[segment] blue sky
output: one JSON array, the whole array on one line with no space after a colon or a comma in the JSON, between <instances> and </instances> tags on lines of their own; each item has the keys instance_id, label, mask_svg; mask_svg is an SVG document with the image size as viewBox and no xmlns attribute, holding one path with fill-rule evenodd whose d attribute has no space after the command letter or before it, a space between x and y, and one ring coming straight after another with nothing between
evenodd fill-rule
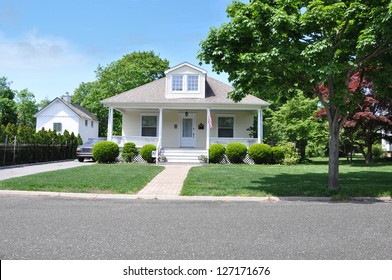
<instances>
[{"instance_id":1,"label":"blue sky","mask_svg":"<svg viewBox=\"0 0 392 280\"><path fill-rule=\"evenodd\" d=\"M65 1L33 0L0 0L0 76L4 76L13 82L10 87L17 90L28 88L36 97L37 102L47 97L51 100L68 92L72 93L82 82L94 81L98 64L104 66L134 51L153 51L161 57L169 59L171 67L185 61L196 65L200 62L196 59L200 41L206 37L211 26L219 27L223 23L228 21L225 10L231 0L202 0L194 1L184 0L69 0ZM201 67L208 71L208 75L228 83L226 74L219 76L211 71L211 66L205 64Z\"/></svg>"}]
</instances>

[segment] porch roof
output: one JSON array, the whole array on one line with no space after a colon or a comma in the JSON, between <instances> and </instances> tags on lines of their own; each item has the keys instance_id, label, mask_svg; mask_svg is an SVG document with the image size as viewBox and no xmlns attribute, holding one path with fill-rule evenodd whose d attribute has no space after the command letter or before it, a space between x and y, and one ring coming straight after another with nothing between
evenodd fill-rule
<instances>
[{"instance_id":1,"label":"porch roof","mask_svg":"<svg viewBox=\"0 0 392 280\"><path fill-rule=\"evenodd\" d=\"M142 105L149 106L168 106L177 107L181 106L192 107L196 106L205 108L217 105L223 106L228 108L239 107L265 108L270 105L268 102L254 96L249 95L242 99L240 102L236 103L228 97L228 94L235 89L229 85L212 78L208 77L206 79L206 98L166 98L165 94L166 86L166 78L162 78L157 80L101 101L106 106L119 108L123 107L142 106Z\"/></svg>"}]
</instances>

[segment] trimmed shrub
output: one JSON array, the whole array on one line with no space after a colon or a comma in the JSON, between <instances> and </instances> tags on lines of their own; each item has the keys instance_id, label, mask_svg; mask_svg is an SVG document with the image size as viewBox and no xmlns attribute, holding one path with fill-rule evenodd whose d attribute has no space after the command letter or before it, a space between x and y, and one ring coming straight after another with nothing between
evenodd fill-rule
<instances>
[{"instance_id":1,"label":"trimmed shrub","mask_svg":"<svg viewBox=\"0 0 392 280\"><path fill-rule=\"evenodd\" d=\"M209 153L209 162L212 163L220 163L226 151L226 149L224 145L220 144L213 144L210 146Z\"/></svg>"},{"instance_id":2,"label":"trimmed shrub","mask_svg":"<svg viewBox=\"0 0 392 280\"><path fill-rule=\"evenodd\" d=\"M132 162L132 160L138 153L138 151L135 144L136 143L128 142L124 144L122 151L122 158L123 158L125 162Z\"/></svg>"},{"instance_id":3,"label":"trimmed shrub","mask_svg":"<svg viewBox=\"0 0 392 280\"><path fill-rule=\"evenodd\" d=\"M379 159L383 157L384 156L384 152L381 145L379 144L374 144L372 147L373 160L374 159Z\"/></svg>"},{"instance_id":4,"label":"trimmed shrub","mask_svg":"<svg viewBox=\"0 0 392 280\"><path fill-rule=\"evenodd\" d=\"M94 160L95 160L100 163L111 163L115 161L119 154L119 147L116 143L109 141L102 141L95 144L94 145L92 149L92 153Z\"/></svg>"},{"instance_id":5,"label":"trimmed shrub","mask_svg":"<svg viewBox=\"0 0 392 280\"><path fill-rule=\"evenodd\" d=\"M272 162L272 151L271 147L267 144L254 144L252 145L251 145L248 151L249 157L253 159L256 164L267 164Z\"/></svg>"},{"instance_id":6,"label":"trimmed shrub","mask_svg":"<svg viewBox=\"0 0 392 280\"><path fill-rule=\"evenodd\" d=\"M245 158L247 153L247 149L246 145L241 143L235 142L228 144L226 148L226 154L228 158L231 163L243 163L243 159Z\"/></svg>"},{"instance_id":7,"label":"trimmed shrub","mask_svg":"<svg viewBox=\"0 0 392 280\"><path fill-rule=\"evenodd\" d=\"M283 161L285 157L285 152L283 148L284 147L276 146L271 148L272 157L272 161L271 163L281 164Z\"/></svg>"},{"instance_id":8,"label":"trimmed shrub","mask_svg":"<svg viewBox=\"0 0 392 280\"><path fill-rule=\"evenodd\" d=\"M296 164L300 161L300 157L296 151L295 146L291 143L287 143L283 145L280 146L283 148L285 156L284 155L283 164L286 165L291 165Z\"/></svg>"},{"instance_id":9,"label":"trimmed shrub","mask_svg":"<svg viewBox=\"0 0 392 280\"><path fill-rule=\"evenodd\" d=\"M152 157L152 151L154 151L156 150L156 146L152 144L147 144L143 146L140 151L140 154L144 160L145 160L149 163L151 163L155 162L156 159Z\"/></svg>"}]
</instances>

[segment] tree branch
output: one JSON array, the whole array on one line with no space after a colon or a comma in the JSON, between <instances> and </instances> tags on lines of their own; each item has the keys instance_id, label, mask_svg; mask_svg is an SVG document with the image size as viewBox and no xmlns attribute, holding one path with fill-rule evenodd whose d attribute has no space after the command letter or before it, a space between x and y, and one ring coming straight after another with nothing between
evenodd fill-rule
<instances>
[{"instance_id":1,"label":"tree branch","mask_svg":"<svg viewBox=\"0 0 392 280\"><path fill-rule=\"evenodd\" d=\"M344 24L341 29L337 32L336 41L336 42L332 49L334 50L332 51L336 51L336 50L340 44L342 40L343 35L345 32L349 24L350 19L346 19L345 23Z\"/></svg>"},{"instance_id":2,"label":"tree branch","mask_svg":"<svg viewBox=\"0 0 392 280\"><path fill-rule=\"evenodd\" d=\"M387 46L382 45L373 50L373 52L372 52L360 60L359 59L358 65L356 69L358 70L362 67L364 63L373 58L378 56L380 54L388 50L390 48Z\"/></svg>"}]
</instances>

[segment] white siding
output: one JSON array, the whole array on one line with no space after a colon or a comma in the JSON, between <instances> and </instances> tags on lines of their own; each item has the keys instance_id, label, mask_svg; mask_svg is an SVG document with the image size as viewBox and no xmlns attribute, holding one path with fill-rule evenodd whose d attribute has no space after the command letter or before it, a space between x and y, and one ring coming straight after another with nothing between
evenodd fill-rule
<instances>
[{"instance_id":1,"label":"white siding","mask_svg":"<svg viewBox=\"0 0 392 280\"><path fill-rule=\"evenodd\" d=\"M66 130L68 130L70 134L73 131L76 136L79 132L79 121L80 117L74 112L66 106L60 101L57 100L51 104L47 107L42 110L37 116L36 132L42 129L49 130L49 129L53 131L53 123L62 123L62 133Z\"/></svg>"},{"instance_id":2,"label":"white siding","mask_svg":"<svg viewBox=\"0 0 392 280\"><path fill-rule=\"evenodd\" d=\"M87 120L83 118L79 118L79 133L84 142L89 138L97 138L98 136L99 121L88 120L87 121L87 127L85 124L85 120ZM93 122L93 127L91 127L91 122Z\"/></svg>"},{"instance_id":3,"label":"white siding","mask_svg":"<svg viewBox=\"0 0 392 280\"><path fill-rule=\"evenodd\" d=\"M181 133L180 114L185 112L185 110L163 110L162 141L162 147L173 148L180 147L180 137ZM217 137L217 124L218 126L217 115L227 115L234 116L235 120L234 134L234 138L249 138L249 133L248 128L253 125L253 119L255 111L212 111L211 116L213 123L213 129L211 129L211 137ZM130 137L135 136L141 136L141 115L147 113L158 115L159 111L157 110L142 110L136 111L130 111L123 113L122 136ZM195 126L196 130L196 148L205 148L206 143L207 119L207 110L199 110L195 111L187 111L190 113L196 113L196 122ZM204 129L199 129L198 126L201 122L204 126Z\"/></svg>"},{"instance_id":4,"label":"white siding","mask_svg":"<svg viewBox=\"0 0 392 280\"><path fill-rule=\"evenodd\" d=\"M53 131L53 123L62 123L62 134L66 129L69 133L73 133L76 135L80 134L84 142L89 138L94 137L98 137L98 127L99 123L95 120L94 123L93 128L91 128L91 120L88 120L88 127L85 126L85 119L82 118L73 111L59 100L55 100L54 102L45 108L37 114L36 131L38 131L42 129L49 130L49 129Z\"/></svg>"},{"instance_id":5,"label":"white siding","mask_svg":"<svg viewBox=\"0 0 392 280\"><path fill-rule=\"evenodd\" d=\"M183 66L179 68L172 71L167 75L166 80L166 97L169 98L205 98L205 85L206 75L203 73L195 69L188 66ZM171 83L171 79L172 75L198 75L199 77L199 91L197 92L186 92L186 83L185 85L184 92L172 92Z\"/></svg>"},{"instance_id":6,"label":"white siding","mask_svg":"<svg viewBox=\"0 0 392 280\"><path fill-rule=\"evenodd\" d=\"M392 152L392 143L391 143L386 140L382 139L382 148L383 150L388 152Z\"/></svg>"}]
</instances>

